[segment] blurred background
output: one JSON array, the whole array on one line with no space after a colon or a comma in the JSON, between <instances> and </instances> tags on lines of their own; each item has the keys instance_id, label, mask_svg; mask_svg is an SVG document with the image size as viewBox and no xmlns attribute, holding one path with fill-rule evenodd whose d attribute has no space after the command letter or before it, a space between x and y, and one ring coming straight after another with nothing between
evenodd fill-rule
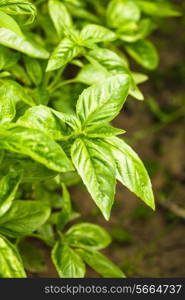
<instances>
[{"instance_id":1,"label":"blurred background","mask_svg":"<svg viewBox=\"0 0 185 300\"><path fill-rule=\"evenodd\" d=\"M159 30L153 34L153 40L159 52L160 58L160 64L156 71L148 72L149 80L141 88L145 96L145 103L129 98L122 112L114 123L117 127L121 127L127 131L123 138L135 149L144 162L152 179L156 202L156 211L154 212L133 195L125 188L118 184L116 200L109 223L104 220L88 194L84 188L79 186L71 188L72 196L77 208L81 211L83 220L100 224L110 232L114 242L105 252L111 259L121 267L128 277L185 277L185 160L185 88L185 37L184 33L185 25L185 16L177 18L161 20ZM185 15L185 1L174 1ZM93 277L98 275L90 271L87 276ZM139 71L143 70L134 64L133 69Z\"/></svg>"}]
</instances>

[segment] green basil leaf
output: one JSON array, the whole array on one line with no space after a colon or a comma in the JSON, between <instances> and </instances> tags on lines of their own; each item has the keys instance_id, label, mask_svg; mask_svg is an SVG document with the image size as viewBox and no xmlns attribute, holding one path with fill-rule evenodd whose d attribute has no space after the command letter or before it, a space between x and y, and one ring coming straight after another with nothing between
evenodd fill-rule
<instances>
[{"instance_id":1,"label":"green basil leaf","mask_svg":"<svg viewBox=\"0 0 185 300\"><path fill-rule=\"evenodd\" d=\"M124 27L119 30L117 34L118 34L119 39L120 39L126 42L131 43L132 43L145 38L151 33L154 28L154 24L152 23L150 19L146 18L144 18L137 24L137 28L134 30L130 30Z\"/></svg>"},{"instance_id":2,"label":"green basil leaf","mask_svg":"<svg viewBox=\"0 0 185 300\"><path fill-rule=\"evenodd\" d=\"M62 122L53 112L53 110L46 106L42 105L38 105L38 106L33 107L26 110L25 114L18 119L17 124L24 126L29 128L38 129L45 132L50 135L54 139L62 139L62 136L65 140L65 136L61 135L61 130L66 131L65 125Z\"/></svg>"},{"instance_id":3,"label":"green basil leaf","mask_svg":"<svg viewBox=\"0 0 185 300\"><path fill-rule=\"evenodd\" d=\"M108 70L113 70L118 67L128 68L128 63L126 59L120 56L114 52L108 49L100 48L96 48L98 49L94 49L88 52L87 58L91 58L98 61L100 64Z\"/></svg>"},{"instance_id":4,"label":"green basil leaf","mask_svg":"<svg viewBox=\"0 0 185 300\"><path fill-rule=\"evenodd\" d=\"M60 277L63 278L83 278L85 274L85 266L82 260L75 250L71 249L68 245L62 243L62 241L58 241L55 245L52 251L52 260Z\"/></svg>"},{"instance_id":5,"label":"green basil leaf","mask_svg":"<svg viewBox=\"0 0 185 300\"><path fill-rule=\"evenodd\" d=\"M39 248L38 247L38 246L26 240L24 240L19 243L19 251L23 261L24 266L26 270L32 273L43 273L47 271L48 269L46 263L43 249Z\"/></svg>"},{"instance_id":6,"label":"green basil leaf","mask_svg":"<svg viewBox=\"0 0 185 300\"><path fill-rule=\"evenodd\" d=\"M8 14L15 15L28 15L28 22L27 20L26 24L31 24L34 20L36 16L37 13L36 6L31 3L30 1L26 0L5 0L1 0L0 5L0 11L3 11Z\"/></svg>"},{"instance_id":7,"label":"green basil leaf","mask_svg":"<svg viewBox=\"0 0 185 300\"><path fill-rule=\"evenodd\" d=\"M124 278L125 276L121 270L105 256L99 252L98 251L94 251L87 249L77 249L76 251L87 264L98 273L104 277L105 278Z\"/></svg>"},{"instance_id":8,"label":"green basil leaf","mask_svg":"<svg viewBox=\"0 0 185 300\"><path fill-rule=\"evenodd\" d=\"M35 104L33 101L33 100L25 89L19 84L15 81L11 80L3 80L3 84L0 89L1 92L0 93L4 95L5 98L7 98L11 99L14 104L19 103L17 102L22 101L25 103L30 106L34 106Z\"/></svg>"},{"instance_id":9,"label":"green basil leaf","mask_svg":"<svg viewBox=\"0 0 185 300\"><path fill-rule=\"evenodd\" d=\"M130 191L134 193L140 198L149 206L153 209L155 209L155 205L153 193L150 179L146 169L143 163L138 156L131 147L127 145L124 141L116 137L105 139L112 147L112 151L117 167L117 177L120 182L127 187Z\"/></svg>"},{"instance_id":10,"label":"green basil leaf","mask_svg":"<svg viewBox=\"0 0 185 300\"><path fill-rule=\"evenodd\" d=\"M2 71L4 72L0 72L0 78L3 78L11 76L10 72L8 71Z\"/></svg>"},{"instance_id":11,"label":"green basil leaf","mask_svg":"<svg viewBox=\"0 0 185 300\"><path fill-rule=\"evenodd\" d=\"M48 88L43 85L41 85L31 90L30 91L32 97L35 103L38 105L42 104L43 105L48 105L48 103L50 99L50 94Z\"/></svg>"},{"instance_id":12,"label":"green basil leaf","mask_svg":"<svg viewBox=\"0 0 185 300\"><path fill-rule=\"evenodd\" d=\"M31 85L31 81L24 68L24 67L19 64L15 64L14 66L9 68L8 70L12 75L17 80L27 86L30 86ZM20 53L16 53L16 54L21 55Z\"/></svg>"},{"instance_id":13,"label":"green basil leaf","mask_svg":"<svg viewBox=\"0 0 185 300\"><path fill-rule=\"evenodd\" d=\"M46 71L52 71L60 68L64 66L68 63L70 62L82 52L82 47L79 46L75 44L72 40L68 38L64 38L55 49L51 55L49 59Z\"/></svg>"},{"instance_id":14,"label":"green basil leaf","mask_svg":"<svg viewBox=\"0 0 185 300\"><path fill-rule=\"evenodd\" d=\"M142 11L143 12L146 14L150 16L159 17L176 17L181 15L181 13L180 12L176 10L176 8L171 5L172 4L156 1L158 2L153 1L149 1L137 0L137 3Z\"/></svg>"},{"instance_id":15,"label":"green basil leaf","mask_svg":"<svg viewBox=\"0 0 185 300\"><path fill-rule=\"evenodd\" d=\"M90 12L82 7L82 5L79 5L79 8L77 3L74 3L74 5L70 5L71 4L73 3L66 3L69 4L68 6L69 10L72 15L73 16L79 18L77 19L88 20L90 22L96 23L100 23L100 21L98 17L98 16L93 13Z\"/></svg>"},{"instance_id":16,"label":"green basil leaf","mask_svg":"<svg viewBox=\"0 0 185 300\"><path fill-rule=\"evenodd\" d=\"M78 99L76 108L77 114L83 125L85 127L92 125L98 124L103 122L104 123L110 121L117 116L125 101L128 94L129 86L129 79L130 79L128 75L115 75L105 80L98 84L96 84L84 90Z\"/></svg>"},{"instance_id":17,"label":"green basil leaf","mask_svg":"<svg viewBox=\"0 0 185 300\"><path fill-rule=\"evenodd\" d=\"M0 28L5 28L13 32L18 35L18 36L23 37L23 33L22 33L21 29L16 21L11 17L5 13L1 11L0 12Z\"/></svg>"},{"instance_id":18,"label":"green basil leaf","mask_svg":"<svg viewBox=\"0 0 185 300\"><path fill-rule=\"evenodd\" d=\"M88 223L80 223L72 226L70 228L66 233L65 236L65 240L70 246L75 247L90 248L98 250L98 249L102 249L106 247L110 244L111 240L110 235L103 229L99 226L94 224Z\"/></svg>"},{"instance_id":19,"label":"green basil leaf","mask_svg":"<svg viewBox=\"0 0 185 300\"><path fill-rule=\"evenodd\" d=\"M136 72L133 72L131 73L134 80L136 84L140 84L147 81L148 80L148 76L145 74L140 73Z\"/></svg>"},{"instance_id":20,"label":"green basil leaf","mask_svg":"<svg viewBox=\"0 0 185 300\"><path fill-rule=\"evenodd\" d=\"M1 170L2 174L5 174L9 172L13 169L14 170L22 170L23 175L22 176L22 182L37 182L45 180L47 180L56 176L57 174L56 172L52 170L47 168L43 165L38 163L31 159L25 156L21 156L17 154L9 152L4 154L3 160L3 164L1 166Z\"/></svg>"},{"instance_id":21,"label":"green basil leaf","mask_svg":"<svg viewBox=\"0 0 185 300\"><path fill-rule=\"evenodd\" d=\"M59 213L57 222L57 226L58 230L62 230L64 227L68 222L71 218L72 214L71 200L70 195L65 185L66 184L62 184L63 194L63 204L62 211Z\"/></svg>"},{"instance_id":22,"label":"green basil leaf","mask_svg":"<svg viewBox=\"0 0 185 300\"><path fill-rule=\"evenodd\" d=\"M64 173L61 179L61 182L65 184L65 185L69 187L73 185L75 185L81 182L80 176L76 173L78 172L67 172L69 173Z\"/></svg>"},{"instance_id":23,"label":"green basil leaf","mask_svg":"<svg viewBox=\"0 0 185 300\"><path fill-rule=\"evenodd\" d=\"M117 135L121 135L121 134L125 133L125 131L121 129L113 127L109 124L104 124L102 125L96 126L92 126L85 129L85 131L88 137L91 138L102 138L109 137Z\"/></svg>"},{"instance_id":24,"label":"green basil leaf","mask_svg":"<svg viewBox=\"0 0 185 300\"><path fill-rule=\"evenodd\" d=\"M58 0L49 0L48 4L49 12L50 15L59 37L61 37L65 34L64 33L65 26L69 26L69 27L73 26L71 17L66 7L63 3Z\"/></svg>"},{"instance_id":25,"label":"green basil leaf","mask_svg":"<svg viewBox=\"0 0 185 300\"><path fill-rule=\"evenodd\" d=\"M88 64L83 67L82 67L77 76L75 79L76 81L89 85L91 85L99 83L105 80L110 77L120 74L123 75L127 75L131 77L128 70L125 68L119 67L119 69L106 70L105 67L104 67L98 63L97 65L95 64ZM133 87L131 86L129 90L129 94L132 93Z\"/></svg>"},{"instance_id":26,"label":"green basil leaf","mask_svg":"<svg viewBox=\"0 0 185 300\"><path fill-rule=\"evenodd\" d=\"M97 66L89 64L88 64L81 68L81 69L78 74L76 78L76 81L89 85L92 85L101 82L107 78L108 77L110 77L110 73L109 73L105 70L102 69L104 68L97 68Z\"/></svg>"},{"instance_id":27,"label":"green basil leaf","mask_svg":"<svg viewBox=\"0 0 185 300\"><path fill-rule=\"evenodd\" d=\"M80 8L84 6L82 1L80 0L65 0L63 1L67 3L65 4L68 4L70 6L75 6L76 8Z\"/></svg>"},{"instance_id":28,"label":"green basil leaf","mask_svg":"<svg viewBox=\"0 0 185 300\"><path fill-rule=\"evenodd\" d=\"M84 66L78 74L76 78L76 80L86 84L92 85L93 84L100 82L105 79L115 74L120 74L124 75L125 74L131 77L131 82L129 92L130 95L139 100L143 100L144 99L143 95L138 88L132 78L132 75L128 68L127 61L124 59L120 57L115 53L109 50L105 49L96 49L91 51L90 51L86 57L91 61L92 61L93 65L88 65ZM96 65L95 60L96 62L97 60L100 65Z\"/></svg>"},{"instance_id":29,"label":"green basil leaf","mask_svg":"<svg viewBox=\"0 0 185 300\"><path fill-rule=\"evenodd\" d=\"M140 17L140 10L138 6L134 1L130 0L111 0L109 4L107 10L107 22L110 27L115 28L119 28L125 24L131 22L131 23L139 21Z\"/></svg>"},{"instance_id":30,"label":"green basil leaf","mask_svg":"<svg viewBox=\"0 0 185 300\"><path fill-rule=\"evenodd\" d=\"M55 141L50 138L50 136L38 130L24 127L20 126L16 126L7 130L6 130L0 138L0 148L5 149L17 153L30 156L33 159L44 165L48 168L58 172L63 172L72 171L73 167L70 161L62 149Z\"/></svg>"},{"instance_id":31,"label":"green basil leaf","mask_svg":"<svg viewBox=\"0 0 185 300\"><path fill-rule=\"evenodd\" d=\"M93 199L102 212L106 220L108 220L110 216L110 212L114 201L115 187L116 182L115 179L115 166L110 153L108 147L106 148L104 144L100 140L96 140L92 141L78 138L74 143L71 150L71 154L73 162L77 170Z\"/></svg>"},{"instance_id":32,"label":"green basil leaf","mask_svg":"<svg viewBox=\"0 0 185 300\"><path fill-rule=\"evenodd\" d=\"M15 246L11 243L4 237L1 234L0 237L0 278L25 278L26 276L21 258Z\"/></svg>"},{"instance_id":33,"label":"green basil leaf","mask_svg":"<svg viewBox=\"0 0 185 300\"><path fill-rule=\"evenodd\" d=\"M47 224L47 223L43 225L39 228L38 227L37 233L32 236L38 237L37 238L42 240L46 245L52 247L55 243L55 234L53 226L51 224Z\"/></svg>"},{"instance_id":34,"label":"green basil leaf","mask_svg":"<svg viewBox=\"0 0 185 300\"><path fill-rule=\"evenodd\" d=\"M140 90L135 83L134 81L131 85L129 92L129 96L130 95L138 100L142 101L144 100L144 96Z\"/></svg>"},{"instance_id":35,"label":"green basil leaf","mask_svg":"<svg viewBox=\"0 0 185 300\"><path fill-rule=\"evenodd\" d=\"M18 34L14 31L13 31L8 28L0 27L0 44L12 49L14 49L28 55L32 57L43 59L47 59L49 57L49 53L43 48L40 45L33 41L30 41L29 39L22 35Z\"/></svg>"},{"instance_id":36,"label":"green basil leaf","mask_svg":"<svg viewBox=\"0 0 185 300\"><path fill-rule=\"evenodd\" d=\"M132 77L132 73L130 74L131 78L131 82L130 84L129 95L130 95L138 100L142 101L143 99L144 101L144 96L136 84L136 83L133 76Z\"/></svg>"},{"instance_id":37,"label":"green basil leaf","mask_svg":"<svg viewBox=\"0 0 185 300\"><path fill-rule=\"evenodd\" d=\"M81 124L79 120L76 116L75 114L71 114L55 111L57 110L52 110L53 114L54 114L63 122L67 124L73 129L77 129L81 128Z\"/></svg>"},{"instance_id":38,"label":"green basil leaf","mask_svg":"<svg viewBox=\"0 0 185 300\"><path fill-rule=\"evenodd\" d=\"M15 106L15 105L13 101L10 97L5 96L2 88L0 88L0 123L2 123L9 122L14 119L16 113Z\"/></svg>"},{"instance_id":39,"label":"green basil leaf","mask_svg":"<svg viewBox=\"0 0 185 300\"><path fill-rule=\"evenodd\" d=\"M146 40L139 40L137 42L125 45L125 48L126 50L133 59L134 59L141 65L147 69L152 70L156 68L158 64L158 55L156 49L152 43Z\"/></svg>"},{"instance_id":40,"label":"green basil leaf","mask_svg":"<svg viewBox=\"0 0 185 300\"><path fill-rule=\"evenodd\" d=\"M6 69L11 67L15 65L19 59L20 58L20 54L18 53L14 53L8 49L2 46L0 46L0 70Z\"/></svg>"},{"instance_id":41,"label":"green basil leaf","mask_svg":"<svg viewBox=\"0 0 185 300\"><path fill-rule=\"evenodd\" d=\"M46 222L49 217L50 213L50 207L45 205L43 202L35 201L22 200L18 200L13 202L13 204L9 210L0 218L0 232L4 235L6 236L15 238L24 236L29 235Z\"/></svg>"},{"instance_id":42,"label":"green basil leaf","mask_svg":"<svg viewBox=\"0 0 185 300\"><path fill-rule=\"evenodd\" d=\"M12 202L14 198L18 188L21 181L21 176L20 172L10 172L9 174L4 176L0 181L0 217L4 214L5 214L12 204Z\"/></svg>"},{"instance_id":43,"label":"green basil leaf","mask_svg":"<svg viewBox=\"0 0 185 300\"><path fill-rule=\"evenodd\" d=\"M105 27L99 25L93 24L87 24L82 30L80 34L80 38L84 41L93 42L93 43L106 42L112 41L116 39L116 34L110 30Z\"/></svg>"},{"instance_id":44,"label":"green basil leaf","mask_svg":"<svg viewBox=\"0 0 185 300\"><path fill-rule=\"evenodd\" d=\"M24 57L24 61L26 69L26 70L29 76L33 83L37 86L41 84L43 75L42 69L40 64L38 60L32 58L27 56Z\"/></svg>"}]
</instances>

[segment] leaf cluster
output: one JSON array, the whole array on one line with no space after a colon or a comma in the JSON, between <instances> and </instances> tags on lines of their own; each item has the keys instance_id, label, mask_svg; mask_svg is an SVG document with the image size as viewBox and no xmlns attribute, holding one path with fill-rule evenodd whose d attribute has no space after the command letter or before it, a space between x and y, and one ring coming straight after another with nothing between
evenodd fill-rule
<instances>
[{"instance_id":1,"label":"leaf cluster","mask_svg":"<svg viewBox=\"0 0 185 300\"><path fill-rule=\"evenodd\" d=\"M124 129L116 128L111 123L121 111L129 95L138 100L143 100L144 96L138 86L147 80L148 76L143 73L145 69L150 71L156 68L159 60L157 51L154 45L149 39L150 34L157 28L159 18L179 16L179 11L167 1L117 0L86 0L56 0L40 1L18 0L0 0L0 7L0 277L26 277L25 269L32 272L39 272L43 270L43 254L27 238L32 237L42 240L51 250L53 262L60 277L85 277L85 263L104 277L124 277L124 273L99 251L110 244L110 236L106 231L97 225L85 222L76 223L67 229L68 223L80 216L74 210L67 187L82 182L107 221L110 217L111 211L114 201L117 180L153 209L155 205L151 182L144 164L137 154L124 140L117 136L125 133ZM142 73L131 70L129 60L132 59L144 69Z\"/></svg>"}]
</instances>

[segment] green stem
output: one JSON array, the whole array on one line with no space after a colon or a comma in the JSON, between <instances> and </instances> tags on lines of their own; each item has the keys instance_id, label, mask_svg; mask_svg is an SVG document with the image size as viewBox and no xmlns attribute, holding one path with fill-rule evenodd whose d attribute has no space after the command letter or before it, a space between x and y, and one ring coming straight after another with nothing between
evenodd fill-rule
<instances>
[{"instance_id":1,"label":"green stem","mask_svg":"<svg viewBox=\"0 0 185 300\"><path fill-rule=\"evenodd\" d=\"M63 74L64 68L63 66L60 70L59 69L54 79L51 84L50 84L48 88L52 90L58 82L60 79L62 72Z\"/></svg>"},{"instance_id":2,"label":"green stem","mask_svg":"<svg viewBox=\"0 0 185 300\"><path fill-rule=\"evenodd\" d=\"M45 73L44 79L43 82L43 87L47 87L51 76L51 73L47 72L49 73Z\"/></svg>"},{"instance_id":3,"label":"green stem","mask_svg":"<svg viewBox=\"0 0 185 300\"><path fill-rule=\"evenodd\" d=\"M20 242L21 242L23 238L21 237L19 237L17 238L15 244L17 248Z\"/></svg>"},{"instance_id":4,"label":"green stem","mask_svg":"<svg viewBox=\"0 0 185 300\"><path fill-rule=\"evenodd\" d=\"M53 87L54 88L49 87L49 90L51 93L60 88L63 86L64 86L68 84L77 82L76 78L74 78L72 79L66 80L62 82L61 82Z\"/></svg>"},{"instance_id":5,"label":"green stem","mask_svg":"<svg viewBox=\"0 0 185 300\"><path fill-rule=\"evenodd\" d=\"M57 233L61 239L62 237L63 239L63 234L58 230L57 229Z\"/></svg>"}]
</instances>

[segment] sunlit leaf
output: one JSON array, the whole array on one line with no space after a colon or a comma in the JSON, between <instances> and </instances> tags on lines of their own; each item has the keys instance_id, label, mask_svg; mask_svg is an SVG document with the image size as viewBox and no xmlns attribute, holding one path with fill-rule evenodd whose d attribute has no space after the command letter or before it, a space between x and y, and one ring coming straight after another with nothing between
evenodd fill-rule
<instances>
[{"instance_id":1,"label":"sunlit leaf","mask_svg":"<svg viewBox=\"0 0 185 300\"><path fill-rule=\"evenodd\" d=\"M1 234L0 237L0 277L3 278L25 278L26 276L21 258L18 252L16 247L9 241L4 237Z\"/></svg>"}]
</instances>

